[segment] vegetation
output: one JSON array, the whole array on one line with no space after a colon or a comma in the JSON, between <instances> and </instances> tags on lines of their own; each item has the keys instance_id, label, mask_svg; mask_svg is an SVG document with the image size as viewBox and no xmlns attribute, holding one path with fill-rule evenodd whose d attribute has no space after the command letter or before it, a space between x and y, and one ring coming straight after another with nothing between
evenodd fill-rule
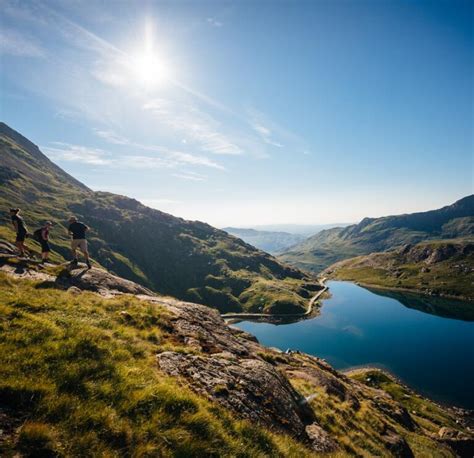
<instances>
[{"instance_id":1,"label":"vegetation","mask_svg":"<svg viewBox=\"0 0 474 458\"><path fill-rule=\"evenodd\" d=\"M439 240L424 242L411 246L406 246L398 250L358 257L337 263L326 270L324 274L336 279L354 281L368 286L396 289L401 289L421 292L436 296L444 296L470 300L474 300L474 239L456 239L454 240Z\"/></svg>"},{"instance_id":2,"label":"vegetation","mask_svg":"<svg viewBox=\"0 0 474 458\"><path fill-rule=\"evenodd\" d=\"M320 272L335 262L357 256L393 249L408 244L414 244L427 240L436 240L473 237L474 231L474 194L440 209L426 212L378 218L365 218L360 223L342 228L335 228L322 231L283 253L279 257L282 261L311 272Z\"/></svg>"},{"instance_id":3,"label":"vegetation","mask_svg":"<svg viewBox=\"0 0 474 458\"><path fill-rule=\"evenodd\" d=\"M159 292L187 300L201 302L224 311L240 311L256 306L249 298L253 287L264 282L269 282L285 294L285 310L299 312L306 293L304 284L313 281L308 275L282 264L271 256L222 231L197 221L187 221L147 207L130 198L103 192L93 192L63 171L46 158L36 146L4 124L0 122L0 206L6 210L0 218L4 224L0 229L2 235L11 239L13 234L7 229L10 225L7 209L13 205L22 208L31 232L46 220L53 220L56 224L52 234L52 246L58 257L69 258L69 243L66 232L68 215L75 214L93 229L88 240L93 258L101 265L120 276L138 282ZM283 309L272 293L259 298L258 306L270 311Z\"/></svg>"},{"instance_id":4,"label":"vegetation","mask_svg":"<svg viewBox=\"0 0 474 458\"><path fill-rule=\"evenodd\" d=\"M337 440L346 456L385 456L393 454L395 456L446 457L453 456L452 450L435 440L441 427L449 427L458 432L460 426L456 421L456 416L446 408L439 407L434 403L413 393L390 376L376 369L359 369L346 375L368 387L367 392L363 387L356 396L358 388L353 387L349 395L346 391L345 384L335 383L332 390L306 377L300 377L298 371L290 372L290 379L294 387L310 399L310 405L316 415L318 424L333 437ZM404 408L395 407L394 400ZM399 436L398 441L391 441L394 436ZM404 444L408 446L413 455L408 450L404 450ZM387 448L391 450L391 454L387 454ZM382 390L377 392L373 388ZM302 359L307 360L303 354Z\"/></svg>"},{"instance_id":5,"label":"vegetation","mask_svg":"<svg viewBox=\"0 0 474 458\"><path fill-rule=\"evenodd\" d=\"M174 344L167 313L157 305L140 301L132 296L122 296L115 299L104 299L93 293L72 294L66 291L41 288L38 283L24 280L17 281L0 272L0 408L19 428L19 434L0 444L0 456L15 456L18 451L36 456L239 456L308 456L308 450L282 434L277 435L232 417L228 412L194 393L176 379L160 374L155 363L155 353L165 350L188 351Z\"/></svg>"},{"instance_id":6,"label":"vegetation","mask_svg":"<svg viewBox=\"0 0 474 458\"><path fill-rule=\"evenodd\" d=\"M109 298L91 292L57 289L54 282L17 279L0 271L0 429L4 430L0 442L0 456L111 456L175 456L179 457L208 456L252 457L257 456L314 456L307 442L298 442L276 428L271 431L241 419L218 403L218 397L241 396L240 388L224 381L214 385L211 397L205 397L193 391L194 380L166 375L158 368L157 355L166 352L196 357L211 364L213 356L206 347L188 343L177 334L177 321L167 307L126 294ZM354 377L364 383L354 383L316 358L300 353L284 354L249 341L249 346L255 353L242 355L243 359L254 358L266 361L283 377L287 377L298 392L308 397L308 403L322 432L316 444L331 443L331 456L401 456L401 450L412 450L415 456L454 456L452 449L434 439L442 428L448 428L456 434L466 434L466 428L455 414L416 395L390 378ZM262 406L266 409L280 407L279 400L265 393L250 396L264 396ZM56 275L59 267L40 268L30 261L29 268ZM15 263L15 258L8 258L7 264ZM231 351L241 351L241 343ZM194 331L201 336L204 328ZM381 388L387 395L372 388Z\"/></svg>"}]
</instances>

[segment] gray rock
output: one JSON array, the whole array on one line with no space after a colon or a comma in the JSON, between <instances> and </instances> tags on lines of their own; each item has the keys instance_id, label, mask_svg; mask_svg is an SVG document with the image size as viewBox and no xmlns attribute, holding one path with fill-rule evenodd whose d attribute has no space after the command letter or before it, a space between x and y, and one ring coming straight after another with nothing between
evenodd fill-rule
<instances>
[{"instance_id":1,"label":"gray rock","mask_svg":"<svg viewBox=\"0 0 474 458\"><path fill-rule=\"evenodd\" d=\"M312 448L316 451L322 453L332 453L338 450L338 445L329 435L326 431L316 424L312 424L307 426L306 426L305 430L311 442Z\"/></svg>"},{"instance_id":2,"label":"gray rock","mask_svg":"<svg viewBox=\"0 0 474 458\"><path fill-rule=\"evenodd\" d=\"M105 294L123 293L136 294L144 294L151 295L154 293L146 288L129 280L124 279L114 275L104 270L96 268L89 269L83 268L77 268L70 270L66 269L57 277L56 282L59 286L68 288L72 286L79 288L81 290L93 291Z\"/></svg>"},{"instance_id":3,"label":"gray rock","mask_svg":"<svg viewBox=\"0 0 474 458\"><path fill-rule=\"evenodd\" d=\"M249 420L268 427L282 430L301 440L308 440L305 425L314 421L314 414L304 401L301 395L294 390L286 377L281 374L274 366L264 361L256 359L244 359L230 358L220 354L205 357L173 352L165 352L157 355L158 362L161 369L169 375L183 377L189 381L192 389L211 398L240 416Z\"/></svg>"}]
</instances>

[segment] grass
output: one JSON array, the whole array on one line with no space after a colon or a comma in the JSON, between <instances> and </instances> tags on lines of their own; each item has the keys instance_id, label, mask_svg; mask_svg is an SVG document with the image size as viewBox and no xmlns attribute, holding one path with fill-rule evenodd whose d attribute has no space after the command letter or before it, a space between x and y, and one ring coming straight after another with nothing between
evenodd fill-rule
<instances>
[{"instance_id":1,"label":"grass","mask_svg":"<svg viewBox=\"0 0 474 458\"><path fill-rule=\"evenodd\" d=\"M432 252L456 247L460 253L440 261L429 264L423 261L415 262L409 258L396 252L377 253L367 256L350 259L334 266L331 276L336 279L353 281L370 286L395 289L397 288L428 293L442 296L457 297L461 299L474 300L474 256L473 252L462 254L462 248L473 244L468 240L444 241L427 241L417 245L411 250L428 250Z\"/></svg>"},{"instance_id":2,"label":"grass","mask_svg":"<svg viewBox=\"0 0 474 458\"><path fill-rule=\"evenodd\" d=\"M306 396L311 396L310 404L317 419L318 424L332 436L340 445L345 455L366 457L379 456L388 456L387 449L384 445L384 436L388 430L393 432L405 439L415 456L446 457L454 456L452 451L426 435L437 433L441 425L449 425L459 430L452 415L432 402L411 394L411 401L405 397L405 389L394 380L376 370L362 370L350 376L366 385L367 377L371 380L366 389L362 388L363 397L349 398L342 397L336 393L328 392L319 384L304 378L300 378L294 373L290 380L293 386L300 392ZM408 409L417 409L417 415L412 416L414 423L414 430L408 429L385 413L383 409L377 408L379 393L372 391L371 388L379 388L391 395L394 400L399 402ZM382 401L389 409L394 408L395 404L389 398Z\"/></svg>"},{"instance_id":3,"label":"grass","mask_svg":"<svg viewBox=\"0 0 474 458\"><path fill-rule=\"evenodd\" d=\"M13 456L18 451L27 454L34 450L42 456L233 456L249 457L260 456L310 456L304 447L285 436L272 433L233 417L228 412L194 393L176 379L168 377L159 372L155 360L156 353L170 349L179 350L169 332L170 315L158 306L127 296L111 299L104 299L92 293L73 294L55 289L41 289L32 281L17 281L0 272L0 402L15 417L27 416L28 420L21 427L17 442L3 444L2 456Z\"/></svg>"}]
</instances>

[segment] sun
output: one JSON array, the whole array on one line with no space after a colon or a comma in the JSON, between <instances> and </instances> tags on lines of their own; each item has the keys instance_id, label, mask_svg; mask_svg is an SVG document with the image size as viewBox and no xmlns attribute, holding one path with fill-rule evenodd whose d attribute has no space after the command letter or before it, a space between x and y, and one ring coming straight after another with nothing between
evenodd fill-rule
<instances>
[{"instance_id":1,"label":"sun","mask_svg":"<svg viewBox=\"0 0 474 458\"><path fill-rule=\"evenodd\" d=\"M138 83L146 86L150 86L161 83L169 79L170 73L168 65L154 53L147 52L133 56L131 65L134 78Z\"/></svg>"},{"instance_id":2,"label":"sun","mask_svg":"<svg viewBox=\"0 0 474 458\"><path fill-rule=\"evenodd\" d=\"M160 55L156 48L152 27L150 23L146 23L144 41L142 47L130 56L129 66L134 80L141 85L148 87L160 84L170 79L171 75L171 69L165 58Z\"/></svg>"}]
</instances>

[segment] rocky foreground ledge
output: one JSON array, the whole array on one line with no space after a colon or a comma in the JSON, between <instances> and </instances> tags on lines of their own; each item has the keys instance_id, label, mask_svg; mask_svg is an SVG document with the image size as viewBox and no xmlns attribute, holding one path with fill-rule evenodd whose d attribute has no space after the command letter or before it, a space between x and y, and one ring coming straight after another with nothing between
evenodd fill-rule
<instances>
[{"instance_id":1,"label":"rocky foreground ledge","mask_svg":"<svg viewBox=\"0 0 474 458\"><path fill-rule=\"evenodd\" d=\"M328 453L373 456L471 456L474 448L473 421L472 412L441 407L411 392L406 391L393 380L389 380L392 390L383 389L388 382L373 383L376 377L350 377L335 370L323 360L298 352L286 353L260 345L253 336L227 325L217 311L204 306L155 295L146 288L97 268L88 270L81 266L72 270L61 267L43 267L33 262L16 258L10 245L3 243L0 247L0 269L12 276L38 281L38 288L60 288L76 295L89 290L105 297L127 294L132 294L147 304L154 304L166 310L170 317L168 333L174 344L171 349L157 352L155 364L162 373L176 378L197 393L222 406L239 418L245 419L276 432L290 435L315 453ZM134 319L125 308L120 313L124 321Z\"/></svg>"}]
</instances>

